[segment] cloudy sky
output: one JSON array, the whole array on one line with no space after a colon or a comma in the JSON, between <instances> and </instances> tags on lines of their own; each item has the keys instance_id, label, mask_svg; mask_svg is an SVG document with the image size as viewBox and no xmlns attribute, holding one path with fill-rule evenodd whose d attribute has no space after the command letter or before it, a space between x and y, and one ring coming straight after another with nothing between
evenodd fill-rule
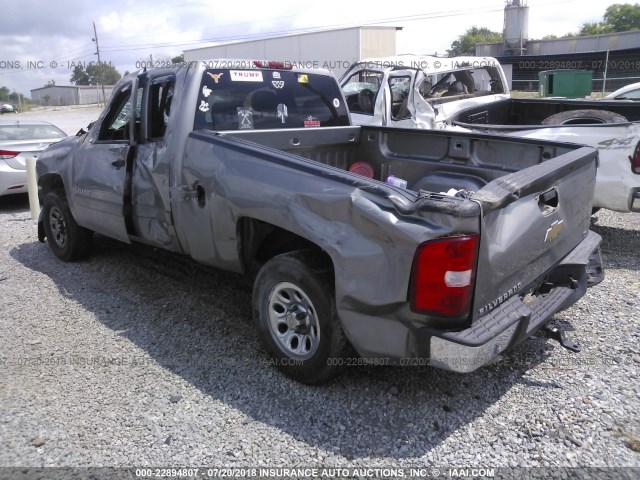
<instances>
[{"instance_id":1,"label":"cloudy sky","mask_svg":"<svg viewBox=\"0 0 640 480\"><path fill-rule=\"evenodd\" d=\"M187 49L238 40L263 38L271 35L298 33L317 29L368 24L400 26L404 29L398 33L398 53L444 54L454 40L468 28L475 25L497 31L502 31L504 0L458 0L454 2L385 2L386 9L375 8L376 2L325 0L318 2L246 0L242 1L190 0L181 3L164 0L86 0L82 2L75 0L3 0L0 21L0 85L28 95L30 89L41 87L51 79L59 85L68 85L73 65L96 60L92 21L96 26L102 61L108 61L121 72L137 70L136 64L152 55L154 60L169 59ZM584 22L601 20L607 6L616 3L636 3L632 1L586 0L529 0L529 32L532 39L551 34L559 35L577 31Z\"/></svg>"}]
</instances>

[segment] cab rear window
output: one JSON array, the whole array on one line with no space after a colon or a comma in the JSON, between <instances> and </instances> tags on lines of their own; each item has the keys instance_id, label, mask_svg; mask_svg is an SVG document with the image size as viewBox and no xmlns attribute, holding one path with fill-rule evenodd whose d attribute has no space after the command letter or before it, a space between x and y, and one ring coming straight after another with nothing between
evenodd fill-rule
<instances>
[{"instance_id":1,"label":"cab rear window","mask_svg":"<svg viewBox=\"0 0 640 480\"><path fill-rule=\"evenodd\" d=\"M309 128L329 126L349 126L348 112L335 79L325 75L302 73L286 70L255 69L249 70L211 69L204 72L199 91L195 114L194 129L223 130L274 129L283 128Z\"/></svg>"}]
</instances>

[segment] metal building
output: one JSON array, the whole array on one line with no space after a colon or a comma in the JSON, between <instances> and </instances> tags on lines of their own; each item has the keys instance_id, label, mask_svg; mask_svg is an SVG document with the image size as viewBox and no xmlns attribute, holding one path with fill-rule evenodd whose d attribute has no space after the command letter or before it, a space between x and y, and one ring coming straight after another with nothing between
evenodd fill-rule
<instances>
[{"instance_id":1,"label":"metal building","mask_svg":"<svg viewBox=\"0 0 640 480\"><path fill-rule=\"evenodd\" d=\"M220 59L247 59L285 61L304 68L326 68L332 70L338 78L354 62L364 58L396 56L396 31L402 27L376 26L368 26L318 31L307 33L216 45L183 51L185 61Z\"/></svg>"},{"instance_id":2,"label":"metal building","mask_svg":"<svg viewBox=\"0 0 640 480\"><path fill-rule=\"evenodd\" d=\"M513 90L538 90L538 73L543 70L564 69L591 70L593 74L593 91L612 91L631 83L640 82L640 31L632 31L608 34L543 40L528 40L519 55L507 50L503 43L476 43L476 56L494 56L502 65Z\"/></svg>"},{"instance_id":3,"label":"metal building","mask_svg":"<svg viewBox=\"0 0 640 480\"><path fill-rule=\"evenodd\" d=\"M545 55L552 55L595 52L600 51L634 49L640 47L640 31L629 31L616 33L586 36L553 39L537 40L532 40L525 42L524 56ZM506 56L506 52L503 43L499 42L476 43L476 56L486 56L499 57Z\"/></svg>"},{"instance_id":4,"label":"metal building","mask_svg":"<svg viewBox=\"0 0 640 480\"><path fill-rule=\"evenodd\" d=\"M31 90L31 97L32 101L41 105L53 105L57 106L74 105L86 105L91 104L104 103L109 100L113 86L108 84L104 86L104 99L103 96L103 91L101 86L66 86L52 85Z\"/></svg>"}]
</instances>

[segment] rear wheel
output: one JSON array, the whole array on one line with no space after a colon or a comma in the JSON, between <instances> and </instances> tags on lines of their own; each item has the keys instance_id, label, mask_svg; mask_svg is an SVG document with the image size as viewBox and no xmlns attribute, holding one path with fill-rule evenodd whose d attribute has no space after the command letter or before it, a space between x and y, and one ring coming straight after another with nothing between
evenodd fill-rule
<instances>
[{"instance_id":1,"label":"rear wheel","mask_svg":"<svg viewBox=\"0 0 640 480\"><path fill-rule=\"evenodd\" d=\"M268 261L260 270L254 283L253 298L254 317L263 344L276 366L289 377L306 384L318 384L328 380L338 373L345 356L347 343L338 320L335 304L332 271L311 252L298 251L277 256Z\"/></svg>"},{"instance_id":2,"label":"rear wheel","mask_svg":"<svg viewBox=\"0 0 640 480\"><path fill-rule=\"evenodd\" d=\"M46 194L43 204L43 220L45 233L49 245L54 254L63 261L72 261L81 259L86 257L90 254L92 239L92 232L78 225L72 215L68 205L66 197L62 191L54 191Z\"/></svg>"},{"instance_id":3,"label":"rear wheel","mask_svg":"<svg viewBox=\"0 0 640 480\"><path fill-rule=\"evenodd\" d=\"M595 124L610 124L627 123L628 121L626 117L610 111L602 110L587 109L583 110L576 110L561 112L550 116L542 121L542 125L572 125Z\"/></svg>"}]
</instances>

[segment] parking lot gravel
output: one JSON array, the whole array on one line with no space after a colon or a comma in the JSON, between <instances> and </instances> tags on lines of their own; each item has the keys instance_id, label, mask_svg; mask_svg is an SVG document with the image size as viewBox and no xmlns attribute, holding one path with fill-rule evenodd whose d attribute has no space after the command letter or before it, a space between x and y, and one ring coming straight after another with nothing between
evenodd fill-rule
<instances>
[{"instance_id":1,"label":"parking lot gravel","mask_svg":"<svg viewBox=\"0 0 640 480\"><path fill-rule=\"evenodd\" d=\"M11 121L45 121L53 124L69 135L75 135L81 128L86 129L90 122L97 120L103 108L97 105L76 105L72 106L59 106L37 107L32 110L15 114L2 116L2 120Z\"/></svg>"},{"instance_id":2,"label":"parking lot gravel","mask_svg":"<svg viewBox=\"0 0 640 480\"><path fill-rule=\"evenodd\" d=\"M58 260L45 244L39 243L26 196L0 197L0 466L139 466L406 467L416 466L521 467L640 467L640 215L600 211L593 229L602 236L606 279L588 292L578 304L556 316L554 322L584 348L577 355L540 336L530 339L495 364L465 375L424 367L350 367L334 382L320 387L301 386L276 371L261 349L250 316L251 279L198 265L184 257L139 245L126 245L97 235L91 259L69 265Z\"/></svg>"}]
</instances>

